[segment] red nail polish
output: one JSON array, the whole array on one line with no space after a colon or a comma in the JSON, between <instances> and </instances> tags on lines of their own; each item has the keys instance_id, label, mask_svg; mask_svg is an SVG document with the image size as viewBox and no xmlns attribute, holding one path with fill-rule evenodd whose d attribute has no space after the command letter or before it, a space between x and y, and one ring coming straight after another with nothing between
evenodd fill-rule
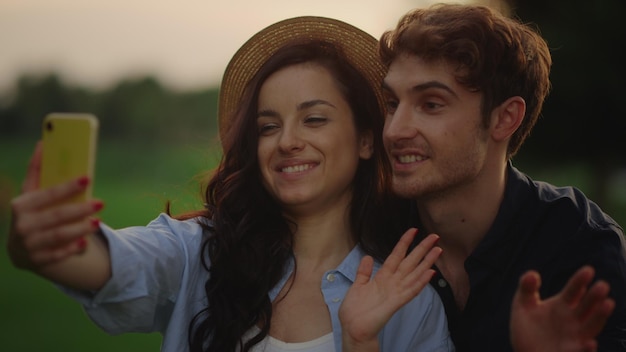
<instances>
[{"instance_id":1,"label":"red nail polish","mask_svg":"<svg viewBox=\"0 0 626 352\"><path fill-rule=\"evenodd\" d=\"M100 201L96 201L93 203L92 204L94 211L98 211L102 209L104 205L103 202Z\"/></svg>"},{"instance_id":2,"label":"red nail polish","mask_svg":"<svg viewBox=\"0 0 626 352\"><path fill-rule=\"evenodd\" d=\"M78 184L82 187L86 187L90 182L90 181L89 177L85 176L78 178Z\"/></svg>"},{"instance_id":3,"label":"red nail polish","mask_svg":"<svg viewBox=\"0 0 626 352\"><path fill-rule=\"evenodd\" d=\"M99 227L100 221L100 220L96 218L93 218L89 221L91 221L91 224L94 229L97 229Z\"/></svg>"},{"instance_id":4,"label":"red nail polish","mask_svg":"<svg viewBox=\"0 0 626 352\"><path fill-rule=\"evenodd\" d=\"M87 239L86 241L85 237L80 237L77 241L78 248L82 250L86 248L87 244Z\"/></svg>"}]
</instances>

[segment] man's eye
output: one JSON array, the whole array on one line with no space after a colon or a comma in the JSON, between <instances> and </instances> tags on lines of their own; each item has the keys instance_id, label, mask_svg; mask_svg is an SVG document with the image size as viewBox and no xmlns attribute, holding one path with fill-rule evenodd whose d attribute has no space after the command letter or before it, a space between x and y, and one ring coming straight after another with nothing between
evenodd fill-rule
<instances>
[{"instance_id":1,"label":"man's eye","mask_svg":"<svg viewBox=\"0 0 626 352\"><path fill-rule=\"evenodd\" d=\"M398 103L396 100L388 100L386 101L385 102L385 107L387 111L387 113L393 113L397 109Z\"/></svg>"},{"instance_id":2,"label":"man's eye","mask_svg":"<svg viewBox=\"0 0 626 352\"><path fill-rule=\"evenodd\" d=\"M425 102L424 105L425 110L435 110L440 108L444 105L434 102Z\"/></svg>"}]
</instances>

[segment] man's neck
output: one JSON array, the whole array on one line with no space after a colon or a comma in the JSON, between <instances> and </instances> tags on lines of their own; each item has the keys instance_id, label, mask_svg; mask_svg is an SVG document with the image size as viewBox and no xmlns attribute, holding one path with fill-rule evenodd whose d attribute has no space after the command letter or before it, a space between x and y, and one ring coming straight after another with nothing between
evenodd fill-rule
<instances>
[{"instance_id":1,"label":"man's neck","mask_svg":"<svg viewBox=\"0 0 626 352\"><path fill-rule=\"evenodd\" d=\"M492 225L498 213L504 195L506 180L506 164L491 172L486 173L469 184L460 186L456 189L440 196L424 200L418 200L417 207L424 232L437 234L441 237L438 244L444 249L443 256L453 256L463 260L469 256L484 237Z\"/></svg>"},{"instance_id":2,"label":"man's neck","mask_svg":"<svg viewBox=\"0 0 626 352\"><path fill-rule=\"evenodd\" d=\"M443 250L441 255L436 264L443 276L448 282L453 293L458 309L464 310L470 294L470 280L464 266L465 261L483 239L491 227L497 215L504 195L506 180L506 166L503 166L500 171L484 174L483 178L478 178L472 183L446 193L440 196L418 201L417 206L422 226L426 233L437 233L440 237L438 244Z\"/></svg>"}]
</instances>

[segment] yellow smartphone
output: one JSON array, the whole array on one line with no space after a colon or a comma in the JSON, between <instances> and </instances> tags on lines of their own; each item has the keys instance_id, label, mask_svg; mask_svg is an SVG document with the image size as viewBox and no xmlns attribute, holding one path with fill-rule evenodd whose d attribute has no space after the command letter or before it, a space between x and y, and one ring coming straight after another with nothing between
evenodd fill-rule
<instances>
[{"instance_id":1,"label":"yellow smartphone","mask_svg":"<svg viewBox=\"0 0 626 352\"><path fill-rule=\"evenodd\" d=\"M84 193L72 199L72 201L83 201L91 198L94 174L97 139L99 124L98 120L94 115L85 113L51 113L45 117L42 126L42 157L40 175L40 187L45 188L59 184L81 176L88 176L92 181Z\"/></svg>"}]
</instances>

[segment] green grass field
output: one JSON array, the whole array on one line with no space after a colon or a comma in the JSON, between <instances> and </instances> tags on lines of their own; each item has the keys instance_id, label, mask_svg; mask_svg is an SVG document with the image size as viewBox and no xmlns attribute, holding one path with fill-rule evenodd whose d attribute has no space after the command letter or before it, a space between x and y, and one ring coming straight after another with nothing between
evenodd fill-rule
<instances>
[{"instance_id":1,"label":"green grass field","mask_svg":"<svg viewBox=\"0 0 626 352\"><path fill-rule=\"evenodd\" d=\"M0 241L3 247L0 251L0 351L12 352L49 351L81 352L118 351L159 351L160 336L156 334L127 334L119 336L110 336L101 331L91 322L78 305L65 296L51 284L30 273L15 269L9 263L4 246L8 225L8 201L18 193L19 185L25 173L27 162L36 140L0 140ZM203 144L181 144L175 147L169 147L143 143L116 143L102 140L99 145L95 181L94 196L104 200L105 207L101 214L102 220L114 228L146 224L163 210L166 201L171 201L174 214L201 207L198 184L194 178L217 163L219 156L210 150L210 142ZM546 173L538 171L529 172L532 176L562 185L569 183L585 190L585 170L574 167ZM607 212L622 224L626 224L626 200L621 198Z\"/></svg>"}]
</instances>

